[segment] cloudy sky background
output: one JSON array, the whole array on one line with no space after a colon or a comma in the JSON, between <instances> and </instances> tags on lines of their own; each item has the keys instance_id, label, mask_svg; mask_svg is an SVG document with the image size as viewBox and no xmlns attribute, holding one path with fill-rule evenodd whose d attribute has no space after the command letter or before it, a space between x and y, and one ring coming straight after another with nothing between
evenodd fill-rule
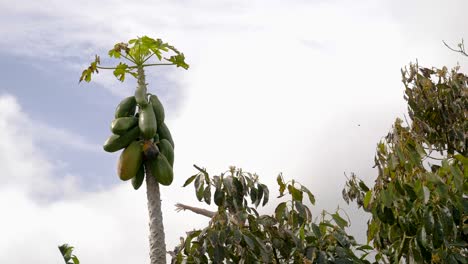
<instances>
[{"instance_id":1,"label":"cloudy sky background","mask_svg":"<svg viewBox=\"0 0 468 264\"><path fill-rule=\"evenodd\" d=\"M101 145L110 133L109 126L116 106L122 98L133 93L135 82L130 79L124 85L115 80L111 72L102 72L89 84L78 84L79 75L96 54L104 56L114 43L145 35L163 39L184 52L191 69L153 68L148 70L149 89L160 97L166 107L167 121L176 142L175 182L170 186L162 188L163 212L168 250L173 248L184 232L205 225L208 219L185 212L175 213L173 204L180 202L196 206L205 206L196 200L193 189L181 187L186 178L195 173L192 164L199 164L215 175L234 165L259 174L274 198L278 193L274 178L280 172L305 184L316 196L317 204L313 210L317 215L322 209L333 211L339 205L347 211L352 221L351 232L363 243L365 239L365 215L342 203L341 191L347 174L354 172L370 183L377 173L372 167L376 144L389 130L394 119L406 113L400 69L409 63L418 60L421 66L454 67L458 62L466 73L468 59L452 52L443 46L442 39L455 45L468 34L466 15L468 2L463 0L435 1L339 1L230 1L226 0L180 1L12 1L0 0L0 209L0 263L63 263L56 246L66 242L75 246L82 263L149 263L146 197L144 189L135 192L128 182L123 183L116 177L116 163L119 153L110 154L103 151ZM262 212L270 213L273 207L267 207Z\"/></svg>"}]
</instances>

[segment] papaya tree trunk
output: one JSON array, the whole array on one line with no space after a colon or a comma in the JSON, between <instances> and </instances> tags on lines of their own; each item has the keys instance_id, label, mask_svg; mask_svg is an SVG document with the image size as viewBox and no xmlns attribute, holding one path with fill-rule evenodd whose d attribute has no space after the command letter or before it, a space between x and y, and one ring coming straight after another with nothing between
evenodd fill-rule
<instances>
[{"instance_id":1,"label":"papaya tree trunk","mask_svg":"<svg viewBox=\"0 0 468 264\"><path fill-rule=\"evenodd\" d=\"M147 197L148 201L149 221L149 226L150 232L149 236L150 248L150 256L151 264L161 264L166 263L166 252L165 237L162 214L161 208L161 204L159 184L156 181L155 177L151 173L147 165L146 167L147 168L146 173Z\"/></svg>"},{"instance_id":2,"label":"papaya tree trunk","mask_svg":"<svg viewBox=\"0 0 468 264\"><path fill-rule=\"evenodd\" d=\"M156 181L155 177L151 174L151 170L149 168L148 163L145 163L147 194L149 218L149 231L150 259L150 264L166 264L166 252L165 237L162 214L159 184ZM138 85L137 89L144 89L145 95L147 90L143 67L138 67Z\"/></svg>"}]
</instances>

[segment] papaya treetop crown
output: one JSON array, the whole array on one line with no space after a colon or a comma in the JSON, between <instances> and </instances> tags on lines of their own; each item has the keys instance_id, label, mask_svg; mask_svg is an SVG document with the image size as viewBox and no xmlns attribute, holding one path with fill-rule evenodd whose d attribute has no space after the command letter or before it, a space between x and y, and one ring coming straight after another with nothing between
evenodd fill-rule
<instances>
[{"instance_id":1,"label":"papaya treetop crown","mask_svg":"<svg viewBox=\"0 0 468 264\"><path fill-rule=\"evenodd\" d=\"M121 61L116 67L104 67L100 66L100 58L97 54L94 61L82 73L79 82L83 81L90 82L92 74L99 73L99 69L112 69L116 78L122 82L125 80L125 75L128 73L136 78L138 74L137 69L149 66L170 65L174 65L188 70L189 66L185 61L185 56L174 47L164 42L160 39L155 39L145 36L130 40L126 43L122 42L115 44L113 49L109 50L108 54L111 58L120 59L124 59L130 62L130 65ZM150 58L156 57L159 63L147 63Z\"/></svg>"}]
</instances>

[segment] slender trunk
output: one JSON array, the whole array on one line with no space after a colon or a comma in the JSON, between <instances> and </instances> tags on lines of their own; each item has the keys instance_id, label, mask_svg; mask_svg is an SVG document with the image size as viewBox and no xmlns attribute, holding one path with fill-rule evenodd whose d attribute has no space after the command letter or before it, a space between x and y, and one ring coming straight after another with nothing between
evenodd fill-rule
<instances>
[{"instance_id":1,"label":"slender trunk","mask_svg":"<svg viewBox=\"0 0 468 264\"><path fill-rule=\"evenodd\" d=\"M149 226L150 232L149 236L150 248L150 256L151 264L161 264L166 263L166 252L165 237L162 214L161 207L160 190L159 185L148 168L146 171L147 196L148 202L149 220Z\"/></svg>"},{"instance_id":2,"label":"slender trunk","mask_svg":"<svg viewBox=\"0 0 468 264\"><path fill-rule=\"evenodd\" d=\"M162 214L159 184L156 181L155 177L152 175L147 163L145 164L147 193L148 205L149 219L149 228L150 260L150 264L166 264L166 252L165 237ZM145 76L143 68L139 66L138 71L138 85L137 89L144 89L146 95L146 87Z\"/></svg>"}]
</instances>

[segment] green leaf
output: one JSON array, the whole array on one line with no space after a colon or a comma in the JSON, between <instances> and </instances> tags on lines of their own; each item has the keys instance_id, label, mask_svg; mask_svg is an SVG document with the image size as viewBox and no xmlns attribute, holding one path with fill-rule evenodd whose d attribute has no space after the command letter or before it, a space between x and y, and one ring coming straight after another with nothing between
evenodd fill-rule
<instances>
[{"instance_id":1,"label":"green leaf","mask_svg":"<svg viewBox=\"0 0 468 264\"><path fill-rule=\"evenodd\" d=\"M224 202L224 198L225 194L224 193L220 188L216 188L214 196L214 201L217 206L222 206Z\"/></svg>"},{"instance_id":2,"label":"green leaf","mask_svg":"<svg viewBox=\"0 0 468 264\"><path fill-rule=\"evenodd\" d=\"M455 166L450 166L450 171L451 171L453 176L453 180L456 190L461 191L463 190L463 179L464 177L459 167Z\"/></svg>"},{"instance_id":3,"label":"green leaf","mask_svg":"<svg viewBox=\"0 0 468 264\"><path fill-rule=\"evenodd\" d=\"M283 202L281 203L276 207L275 212L275 216L277 220L277 221L281 222L281 221L283 217L286 206L286 202Z\"/></svg>"},{"instance_id":4,"label":"green leaf","mask_svg":"<svg viewBox=\"0 0 468 264\"><path fill-rule=\"evenodd\" d=\"M333 219L340 228L343 229L348 226L348 222L344 219L337 213L332 214L332 216Z\"/></svg>"},{"instance_id":5,"label":"green leaf","mask_svg":"<svg viewBox=\"0 0 468 264\"><path fill-rule=\"evenodd\" d=\"M196 194L198 200L201 201L204 197L204 182L202 177L200 177L201 175L198 176L195 182Z\"/></svg>"},{"instance_id":6,"label":"green leaf","mask_svg":"<svg viewBox=\"0 0 468 264\"><path fill-rule=\"evenodd\" d=\"M120 62L116 67L116 68L113 73L118 80L122 82L125 80L125 75L127 72L128 65Z\"/></svg>"},{"instance_id":7,"label":"green leaf","mask_svg":"<svg viewBox=\"0 0 468 264\"><path fill-rule=\"evenodd\" d=\"M277 177L277 182L279 186L279 190L280 194L278 198L282 197L284 194L284 192L286 188L286 186L283 180L281 172Z\"/></svg>"},{"instance_id":8,"label":"green leaf","mask_svg":"<svg viewBox=\"0 0 468 264\"><path fill-rule=\"evenodd\" d=\"M225 256L224 247L220 245L216 245L214 248L214 263L223 263Z\"/></svg>"},{"instance_id":9,"label":"green leaf","mask_svg":"<svg viewBox=\"0 0 468 264\"><path fill-rule=\"evenodd\" d=\"M80 263L79 259L75 256L73 256L72 259L74 264L80 264Z\"/></svg>"},{"instance_id":10,"label":"green leaf","mask_svg":"<svg viewBox=\"0 0 468 264\"><path fill-rule=\"evenodd\" d=\"M428 245L427 241L427 237L426 230L423 224L419 230L418 229L417 237L417 241L420 247L427 249L427 245Z\"/></svg>"},{"instance_id":11,"label":"green leaf","mask_svg":"<svg viewBox=\"0 0 468 264\"><path fill-rule=\"evenodd\" d=\"M263 189L263 201L262 206L264 206L268 203L269 199L269 190L267 186L263 184L261 184L261 185Z\"/></svg>"},{"instance_id":12,"label":"green leaf","mask_svg":"<svg viewBox=\"0 0 468 264\"><path fill-rule=\"evenodd\" d=\"M411 199L412 200L416 200L417 198L417 196L412 186L406 183L404 184L403 185L404 189L405 189L407 194L408 194Z\"/></svg>"},{"instance_id":13,"label":"green leaf","mask_svg":"<svg viewBox=\"0 0 468 264\"><path fill-rule=\"evenodd\" d=\"M253 203L254 205L257 199L257 189L254 188L256 187L252 187L250 190L250 196L252 205Z\"/></svg>"},{"instance_id":14,"label":"green leaf","mask_svg":"<svg viewBox=\"0 0 468 264\"><path fill-rule=\"evenodd\" d=\"M256 201L255 202L255 207L258 207L263 197L264 192L263 191L263 186L260 184L258 184L257 187L258 188Z\"/></svg>"},{"instance_id":15,"label":"green leaf","mask_svg":"<svg viewBox=\"0 0 468 264\"><path fill-rule=\"evenodd\" d=\"M289 192L292 196L293 200L297 201L302 202L303 196L303 192L299 190L292 185L288 185L288 190Z\"/></svg>"},{"instance_id":16,"label":"green leaf","mask_svg":"<svg viewBox=\"0 0 468 264\"><path fill-rule=\"evenodd\" d=\"M359 182L360 189L361 188L364 192L368 192L369 190L369 189L366 185L361 179Z\"/></svg>"},{"instance_id":17,"label":"green leaf","mask_svg":"<svg viewBox=\"0 0 468 264\"><path fill-rule=\"evenodd\" d=\"M315 234L317 238L321 238L322 236L320 229L315 223L312 223L312 230L314 234Z\"/></svg>"},{"instance_id":18,"label":"green leaf","mask_svg":"<svg viewBox=\"0 0 468 264\"><path fill-rule=\"evenodd\" d=\"M194 175L188 178L182 187L185 187L195 180L195 178L199 175L197 174Z\"/></svg>"},{"instance_id":19,"label":"green leaf","mask_svg":"<svg viewBox=\"0 0 468 264\"><path fill-rule=\"evenodd\" d=\"M364 207L365 208L369 209L369 205L372 197L372 191L370 190L366 192L363 203Z\"/></svg>"},{"instance_id":20,"label":"green leaf","mask_svg":"<svg viewBox=\"0 0 468 264\"><path fill-rule=\"evenodd\" d=\"M308 198L311 204L314 205L315 205L315 196L313 195L309 189L304 186L301 186L301 191L305 192L308 196Z\"/></svg>"},{"instance_id":21,"label":"green leaf","mask_svg":"<svg viewBox=\"0 0 468 264\"><path fill-rule=\"evenodd\" d=\"M442 222L437 219L435 219L434 223L434 227L432 235L433 235L433 241L432 239L433 248L436 249L440 247L441 247L442 244L444 239L444 233L443 228L441 223Z\"/></svg>"},{"instance_id":22,"label":"green leaf","mask_svg":"<svg viewBox=\"0 0 468 264\"><path fill-rule=\"evenodd\" d=\"M205 188L204 193L204 198L205 202L209 205L211 204L211 189L209 185Z\"/></svg>"},{"instance_id":23,"label":"green leaf","mask_svg":"<svg viewBox=\"0 0 468 264\"><path fill-rule=\"evenodd\" d=\"M185 63L185 58L183 53L181 53L174 56L172 56L168 59L165 59L168 61L174 63L177 67L181 67L185 69L188 69L189 67L189 65Z\"/></svg>"},{"instance_id":24,"label":"green leaf","mask_svg":"<svg viewBox=\"0 0 468 264\"><path fill-rule=\"evenodd\" d=\"M443 226L446 234L447 236L451 236L452 233L453 235L453 229L455 225L453 221L453 217L451 212L447 207L443 206L442 205L440 212L440 218L442 221Z\"/></svg>"},{"instance_id":25,"label":"green leaf","mask_svg":"<svg viewBox=\"0 0 468 264\"><path fill-rule=\"evenodd\" d=\"M295 202L294 205L301 218L301 221L298 223L301 224L307 219L307 216L305 208L303 204L299 202Z\"/></svg>"},{"instance_id":26,"label":"green leaf","mask_svg":"<svg viewBox=\"0 0 468 264\"><path fill-rule=\"evenodd\" d=\"M366 250L373 250L374 248L372 246L368 245L365 245L357 247L357 250L363 250L361 251Z\"/></svg>"},{"instance_id":27,"label":"green leaf","mask_svg":"<svg viewBox=\"0 0 468 264\"><path fill-rule=\"evenodd\" d=\"M426 208L424 215L424 224L425 230L429 232L430 233L432 233L434 226L434 217L431 210L428 208Z\"/></svg>"},{"instance_id":28,"label":"green leaf","mask_svg":"<svg viewBox=\"0 0 468 264\"><path fill-rule=\"evenodd\" d=\"M251 250L255 250L255 244L253 240L249 237L247 235L243 234L243 239L249 247Z\"/></svg>"}]
</instances>

